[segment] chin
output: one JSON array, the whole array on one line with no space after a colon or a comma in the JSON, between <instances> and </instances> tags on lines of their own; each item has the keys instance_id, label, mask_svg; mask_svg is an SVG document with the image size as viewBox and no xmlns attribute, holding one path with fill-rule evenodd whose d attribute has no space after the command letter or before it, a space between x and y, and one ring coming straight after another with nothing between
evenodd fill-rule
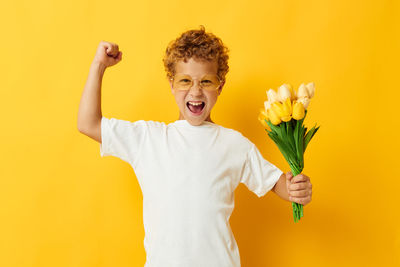
<instances>
[{"instance_id":1,"label":"chin","mask_svg":"<svg viewBox=\"0 0 400 267\"><path fill-rule=\"evenodd\" d=\"M186 116L185 118L190 124L194 125L198 126L196 125L200 125L204 122L203 121L207 120L204 118L193 118L189 116Z\"/></svg>"},{"instance_id":2,"label":"chin","mask_svg":"<svg viewBox=\"0 0 400 267\"><path fill-rule=\"evenodd\" d=\"M187 106L185 106L183 114L184 114L184 119L188 121L191 125L198 126L196 125L201 125L203 121L206 121L209 115L208 109L207 108L203 108L202 113L198 115L194 115L189 109Z\"/></svg>"}]
</instances>

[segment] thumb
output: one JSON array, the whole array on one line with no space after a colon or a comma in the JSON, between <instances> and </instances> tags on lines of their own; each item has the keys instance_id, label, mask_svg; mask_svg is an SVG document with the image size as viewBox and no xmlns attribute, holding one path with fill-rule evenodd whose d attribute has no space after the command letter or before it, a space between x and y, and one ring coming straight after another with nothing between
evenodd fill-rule
<instances>
[{"instance_id":1,"label":"thumb","mask_svg":"<svg viewBox=\"0 0 400 267\"><path fill-rule=\"evenodd\" d=\"M290 171L286 173L286 179L289 183L293 177L293 175L291 171Z\"/></svg>"}]
</instances>

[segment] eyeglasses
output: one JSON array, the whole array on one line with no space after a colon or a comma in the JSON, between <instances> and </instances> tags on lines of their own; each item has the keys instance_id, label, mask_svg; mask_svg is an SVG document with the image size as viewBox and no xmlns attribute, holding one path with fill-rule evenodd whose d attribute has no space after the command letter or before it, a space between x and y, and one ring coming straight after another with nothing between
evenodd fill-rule
<instances>
[{"instance_id":1,"label":"eyeglasses","mask_svg":"<svg viewBox=\"0 0 400 267\"><path fill-rule=\"evenodd\" d=\"M194 83L194 79L189 75L185 74L177 74L172 78L169 79L174 82L173 83L173 88L179 90L188 90L192 87ZM218 89L221 84L221 82L217 75L211 74L205 74L201 79L199 86L201 88L210 91L214 91Z\"/></svg>"}]
</instances>

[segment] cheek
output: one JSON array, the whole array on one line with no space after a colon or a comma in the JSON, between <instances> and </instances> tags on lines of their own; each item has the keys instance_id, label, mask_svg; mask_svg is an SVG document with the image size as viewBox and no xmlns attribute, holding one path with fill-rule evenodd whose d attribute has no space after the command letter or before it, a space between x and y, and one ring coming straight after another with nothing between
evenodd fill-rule
<instances>
[{"instance_id":1,"label":"cheek","mask_svg":"<svg viewBox=\"0 0 400 267\"><path fill-rule=\"evenodd\" d=\"M217 101L217 97L213 95L212 95L208 97L207 100L209 108L212 108L216 102Z\"/></svg>"},{"instance_id":2,"label":"cheek","mask_svg":"<svg viewBox=\"0 0 400 267\"><path fill-rule=\"evenodd\" d=\"M178 104L179 105L183 107L185 106L185 100L186 94L183 92L178 92L175 96L176 101Z\"/></svg>"}]
</instances>

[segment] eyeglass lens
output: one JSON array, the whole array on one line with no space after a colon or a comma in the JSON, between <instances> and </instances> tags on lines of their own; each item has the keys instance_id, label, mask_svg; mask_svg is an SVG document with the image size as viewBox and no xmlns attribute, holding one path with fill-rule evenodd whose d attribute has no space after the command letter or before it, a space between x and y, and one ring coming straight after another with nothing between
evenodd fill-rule
<instances>
[{"instance_id":1,"label":"eyeglass lens","mask_svg":"<svg viewBox=\"0 0 400 267\"><path fill-rule=\"evenodd\" d=\"M185 74L178 74L174 76L173 83L174 88L178 89L179 90L188 90L193 86L194 82L193 78L189 75ZM220 84L220 82L217 75L210 74L206 74L208 75L203 76L200 82L199 86L207 90L212 90L210 91L217 89Z\"/></svg>"}]
</instances>

